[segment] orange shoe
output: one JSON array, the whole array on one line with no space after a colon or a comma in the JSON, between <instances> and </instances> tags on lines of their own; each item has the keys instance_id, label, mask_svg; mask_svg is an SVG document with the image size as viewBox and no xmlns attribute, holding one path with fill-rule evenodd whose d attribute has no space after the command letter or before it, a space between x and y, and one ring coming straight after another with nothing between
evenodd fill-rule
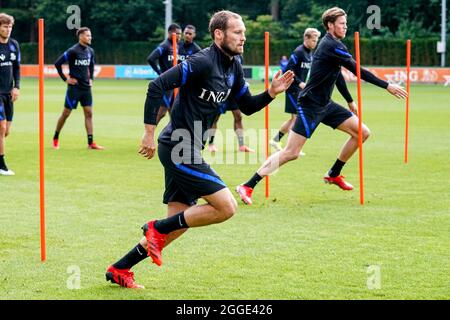
<instances>
[{"instance_id":1,"label":"orange shoe","mask_svg":"<svg viewBox=\"0 0 450 320\"><path fill-rule=\"evenodd\" d=\"M345 177L341 175L340 175L336 177L324 176L324 182L330 184L334 184L338 186L342 189L347 191L352 190L355 188L349 183L344 180Z\"/></svg>"},{"instance_id":2,"label":"orange shoe","mask_svg":"<svg viewBox=\"0 0 450 320\"><path fill-rule=\"evenodd\" d=\"M244 152L253 153L256 151L252 149L245 145L243 145L239 147L239 151Z\"/></svg>"},{"instance_id":3,"label":"orange shoe","mask_svg":"<svg viewBox=\"0 0 450 320\"><path fill-rule=\"evenodd\" d=\"M239 195L241 199L245 204L250 205L252 204L252 195L253 189L247 186L243 185L240 185L236 187L236 191Z\"/></svg>"},{"instance_id":4,"label":"orange shoe","mask_svg":"<svg viewBox=\"0 0 450 320\"><path fill-rule=\"evenodd\" d=\"M141 289L145 289L145 287L136 283L134 279L134 273L130 271L128 270L130 269L117 269L113 266L109 266L107 270L105 275L107 281L110 281L119 285L122 287L129 288Z\"/></svg>"},{"instance_id":5,"label":"orange shoe","mask_svg":"<svg viewBox=\"0 0 450 320\"><path fill-rule=\"evenodd\" d=\"M104 147L101 146L96 144L94 141L92 144L88 145L88 149L97 150L104 150Z\"/></svg>"},{"instance_id":6,"label":"orange shoe","mask_svg":"<svg viewBox=\"0 0 450 320\"><path fill-rule=\"evenodd\" d=\"M142 227L143 233L147 240L147 248L148 256L152 257L153 262L159 266L163 265L162 264L162 256L161 251L163 250L167 234L162 234L157 231L154 226L156 219L147 223Z\"/></svg>"}]
</instances>

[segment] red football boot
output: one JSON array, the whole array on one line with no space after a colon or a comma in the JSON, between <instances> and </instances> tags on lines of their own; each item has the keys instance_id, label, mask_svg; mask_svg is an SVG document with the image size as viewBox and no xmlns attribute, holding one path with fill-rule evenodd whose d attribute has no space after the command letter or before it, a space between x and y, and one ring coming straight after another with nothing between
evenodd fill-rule
<instances>
[{"instance_id":1,"label":"red football boot","mask_svg":"<svg viewBox=\"0 0 450 320\"><path fill-rule=\"evenodd\" d=\"M236 187L236 191L239 195L241 199L245 204L250 205L252 204L252 196L253 188L243 185L240 185Z\"/></svg>"},{"instance_id":2,"label":"red football boot","mask_svg":"<svg viewBox=\"0 0 450 320\"><path fill-rule=\"evenodd\" d=\"M159 266L163 265L162 264L162 256L161 251L163 250L165 242L167 235L159 233L155 228L154 224L156 220L154 220L147 223L142 227L144 235L147 241L147 248L148 256L152 257L153 262Z\"/></svg>"},{"instance_id":3,"label":"red football boot","mask_svg":"<svg viewBox=\"0 0 450 320\"><path fill-rule=\"evenodd\" d=\"M88 149L97 150L104 150L104 147L101 146L96 144L94 141L92 144L88 145Z\"/></svg>"},{"instance_id":4,"label":"red football boot","mask_svg":"<svg viewBox=\"0 0 450 320\"><path fill-rule=\"evenodd\" d=\"M354 188L352 185L344 180L345 177L341 175L340 175L336 177L324 176L324 182L330 184L334 184L340 187L341 189L346 190L353 190Z\"/></svg>"},{"instance_id":5,"label":"red football boot","mask_svg":"<svg viewBox=\"0 0 450 320\"><path fill-rule=\"evenodd\" d=\"M130 269L117 269L113 266L109 266L107 270L105 275L107 281L110 281L119 285L126 288L144 289L145 287L136 283L134 279L134 273L130 271L128 270Z\"/></svg>"},{"instance_id":6,"label":"red football boot","mask_svg":"<svg viewBox=\"0 0 450 320\"><path fill-rule=\"evenodd\" d=\"M59 140L57 139L53 139L52 145L53 149L58 150L59 148Z\"/></svg>"}]
</instances>

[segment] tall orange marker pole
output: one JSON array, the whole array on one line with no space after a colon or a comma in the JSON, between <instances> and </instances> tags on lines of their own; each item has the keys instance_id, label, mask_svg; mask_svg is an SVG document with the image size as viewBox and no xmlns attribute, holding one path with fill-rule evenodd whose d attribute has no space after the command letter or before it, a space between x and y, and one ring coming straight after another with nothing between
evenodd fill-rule
<instances>
[{"instance_id":1,"label":"tall orange marker pole","mask_svg":"<svg viewBox=\"0 0 450 320\"><path fill-rule=\"evenodd\" d=\"M355 32L354 36L355 46L356 63L357 81L358 108L358 137L359 159L359 163L360 185L360 201L361 205L364 205L364 190L363 167L363 153L362 130L362 107L361 84L361 70L360 53L360 49L359 32Z\"/></svg>"},{"instance_id":2,"label":"tall orange marker pole","mask_svg":"<svg viewBox=\"0 0 450 320\"><path fill-rule=\"evenodd\" d=\"M410 88L410 73L411 51L411 41L409 38L406 43L406 71L407 75L406 88L407 93L406 102L406 115L405 136L405 142L404 159L404 163L408 163L408 151L409 129L409 110Z\"/></svg>"},{"instance_id":3,"label":"tall orange marker pole","mask_svg":"<svg viewBox=\"0 0 450 320\"><path fill-rule=\"evenodd\" d=\"M44 134L44 19L38 19L38 34L39 46L38 50L39 58L39 143L40 177L40 230L41 252L41 261L46 261L46 248L45 225L45 179Z\"/></svg>"},{"instance_id":4,"label":"tall orange marker pole","mask_svg":"<svg viewBox=\"0 0 450 320\"><path fill-rule=\"evenodd\" d=\"M173 66L176 66L177 64L177 38L176 33L172 33L172 39L173 57ZM175 88L174 91L174 99L175 99L178 93L178 88Z\"/></svg>"},{"instance_id":5,"label":"tall orange marker pole","mask_svg":"<svg viewBox=\"0 0 450 320\"><path fill-rule=\"evenodd\" d=\"M264 36L265 62L265 89L268 90L269 88L269 32L265 32ZM269 156L269 106L265 106L265 127L266 133L265 146L265 150L266 160ZM270 197L269 196L269 176L268 174L265 178L265 184L266 188L265 193L266 198Z\"/></svg>"}]
</instances>

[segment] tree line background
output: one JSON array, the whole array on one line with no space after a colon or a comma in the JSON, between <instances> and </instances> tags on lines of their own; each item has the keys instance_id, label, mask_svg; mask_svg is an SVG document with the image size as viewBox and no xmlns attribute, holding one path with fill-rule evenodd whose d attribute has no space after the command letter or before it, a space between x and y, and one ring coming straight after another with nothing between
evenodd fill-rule
<instances>
[{"instance_id":1,"label":"tree line background","mask_svg":"<svg viewBox=\"0 0 450 320\"><path fill-rule=\"evenodd\" d=\"M321 15L325 9L337 5L348 12L348 37L344 41L351 51L353 47L352 36L355 30L361 33L362 63L370 65L404 65L405 39L413 39L412 65L439 65L439 56L436 52L436 42L440 39L441 0L369 0L345 0L333 2L322 0L173 0L173 20L181 25L194 24L197 28L197 41L203 48L212 43L207 28L211 14L222 9L229 9L242 15L246 24L247 38L245 58L246 64L263 64L263 40L264 31L270 31L271 39L271 63L276 64L281 55L289 55L301 41L304 29L308 27L317 27L324 35L325 31L321 24ZM37 63L37 18L44 18L46 27L46 63L52 63L61 52L76 41L74 30L68 30L66 22L70 15L66 9L71 5L78 5L81 10L81 25L90 27L93 34L93 46L96 51L98 64L145 64L147 56L164 37L165 6L162 0L125 0L121 1L101 0L0 0L0 10L14 16L16 20L12 36L21 43L23 63ZM381 10L381 29L368 30L366 24L370 14L366 12L369 5L378 5ZM447 55L447 65L450 61L450 55Z\"/></svg>"}]
</instances>

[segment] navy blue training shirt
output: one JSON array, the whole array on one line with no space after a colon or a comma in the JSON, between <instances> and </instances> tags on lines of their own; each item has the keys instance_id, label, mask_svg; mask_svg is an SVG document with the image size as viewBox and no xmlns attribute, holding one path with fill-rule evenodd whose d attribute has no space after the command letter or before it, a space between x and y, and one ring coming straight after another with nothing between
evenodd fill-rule
<instances>
[{"instance_id":1,"label":"navy blue training shirt","mask_svg":"<svg viewBox=\"0 0 450 320\"><path fill-rule=\"evenodd\" d=\"M170 121L160 134L158 142L173 147L181 140L193 147L197 156L203 148L208 136L207 130L210 129L216 117L220 104L231 98L235 99L240 109L244 114L249 115L262 109L273 100L266 91L258 95L252 96L249 91L248 85L244 79L242 67L235 56L231 59L220 50L215 44L199 52L166 72L149 84L145 106L144 123L155 125L161 98L165 91L180 87L179 92L172 108ZM184 129L181 136L172 135L176 129Z\"/></svg>"},{"instance_id":2,"label":"navy blue training shirt","mask_svg":"<svg viewBox=\"0 0 450 320\"><path fill-rule=\"evenodd\" d=\"M306 82L307 75L309 70L311 66L312 56L312 51L306 47L302 44L302 45L298 46L290 56L289 61L287 65L286 70L292 70L294 73L294 81L287 91L290 93L294 93L296 97L300 89L299 84L302 82Z\"/></svg>"},{"instance_id":3,"label":"navy blue training shirt","mask_svg":"<svg viewBox=\"0 0 450 320\"><path fill-rule=\"evenodd\" d=\"M167 39L159 44L157 48L151 52L147 59L148 63L158 75L162 74L173 66L173 49L172 40Z\"/></svg>"},{"instance_id":4,"label":"navy blue training shirt","mask_svg":"<svg viewBox=\"0 0 450 320\"><path fill-rule=\"evenodd\" d=\"M17 41L11 38L9 38L8 42L4 44L0 42L0 94L10 93L13 88L20 89L20 50L19 45Z\"/></svg>"},{"instance_id":5,"label":"navy blue training shirt","mask_svg":"<svg viewBox=\"0 0 450 320\"><path fill-rule=\"evenodd\" d=\"M178 63L179 63L185 60L190 56L200 51L201 51L201 49L195 42L187 43L183 41L178 44L178 48L177 57Z\"/></svg>"},{"instance_id":6,"label":"navy blue training shirt","mask_svg":"<svg viewBox=\"0 0 450 320\"><path fill-rule=\"evenodd\" d=\"M300 105L305 105L312 104L324 107L330 102L333 89L336 83L341 93L345 96L342 90L347 90L342 87L345 83L341 73L341 66L343 66L351 72L356 74L356 63L352 56L348 51L346 47L341 41L336 39L328 32L322 39L314 53L310 72L310 76L305 88L301 92L299 96ZM387 82L378 78L366 69L361 68L361 78L366 81L385 89L389 86ZM352 98L346 97L347 102Z\"/></svg>"},{"instance_id":7,"label":"navy blue training shirt","mask_svg":"<svg viewBox=\"0 0 450 320\"><path fill-rule=\"evenodd\" d=\"M67 79L62 70L62 65L67 62L69 66L69 74L71 78L75 78L77 82L76 86L83 88L90 88L89 80L94 80L94 74L95 56L94 51L91 47L82 45L79 42L66 51L59 57L55 63L55 66L62 80L66 81Z\"/></svg>"}]
</instances>

